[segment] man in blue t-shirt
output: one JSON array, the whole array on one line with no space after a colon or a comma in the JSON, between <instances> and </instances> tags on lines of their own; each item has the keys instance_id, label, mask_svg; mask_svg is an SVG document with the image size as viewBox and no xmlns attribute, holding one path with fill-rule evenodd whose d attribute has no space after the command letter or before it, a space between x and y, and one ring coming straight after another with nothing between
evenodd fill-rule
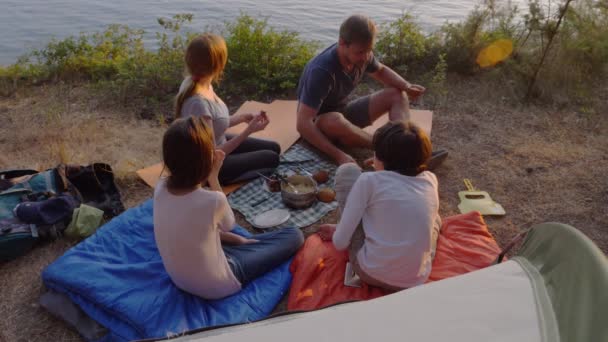
<instances>
[{"instance_id":1,"label":"man in blue t-shirt","mask_svg":"<svg viewBox=\"0 0 608 342\"><path fill-rule=\"evenodd\" d=\"M309 61L301 76L297 91L298 100L297 119L297 128L302 137L316 147L327 154L339 164L355 162L351 156L337 147L335 143L355 147L372 148L372 136L361 129L368 126L380 116L388 111L390 121L410 119L409 100L414 100L425 92L425 88L419 85L411 84L394 71L377 60L372 51L375 42L376 30L375 24L367 16L353 15L344 21L340 28L339 41ZM347 102L347 97L361 81L365 73L384 84L386 88L372 94ZM434 159L428 167L435 166L447 157L447 151L434 153Z\"/></svg>"}]
</instances>

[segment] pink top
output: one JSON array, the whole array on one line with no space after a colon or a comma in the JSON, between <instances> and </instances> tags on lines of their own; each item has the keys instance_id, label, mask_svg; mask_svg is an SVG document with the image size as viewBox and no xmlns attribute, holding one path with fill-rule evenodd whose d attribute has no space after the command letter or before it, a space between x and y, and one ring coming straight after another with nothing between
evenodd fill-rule
<instances>
[{"instance_id":1,"label":"pink top","mask_svg":"<svg viewBox=\"0 0 608 342\"><path fill-rule=\"evenodd\" d=\"M166 185L166 179L161 179L156 186L154 194L154 229L155 239L166 270L175 284L182 290L207 299L215 299L225 297L239 291L242 286L232 272L222 249L219 232L232 230L235 222L233 213L224 194L220 192L206 190L201 188L184 195L174 195L169 192Z\"/></svg>"}]
</instances>

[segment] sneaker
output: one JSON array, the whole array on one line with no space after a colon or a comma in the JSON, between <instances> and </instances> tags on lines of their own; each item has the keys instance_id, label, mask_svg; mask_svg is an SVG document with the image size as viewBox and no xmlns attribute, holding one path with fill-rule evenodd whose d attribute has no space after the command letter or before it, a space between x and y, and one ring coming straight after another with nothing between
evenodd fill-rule
<instances>
[{"instance_id":1,"label":"sneaker","mask_svg":"<svg viewBox=\"0 0 608 342\"><path fill-rule=\"evenodd\" d=\"M434 151L433 151L430 159L428 163L427 168L430 172L434 170L438 167L444 162L448 155L448 151L443 149L440 150Z\"/></svg>"}]
</instances>

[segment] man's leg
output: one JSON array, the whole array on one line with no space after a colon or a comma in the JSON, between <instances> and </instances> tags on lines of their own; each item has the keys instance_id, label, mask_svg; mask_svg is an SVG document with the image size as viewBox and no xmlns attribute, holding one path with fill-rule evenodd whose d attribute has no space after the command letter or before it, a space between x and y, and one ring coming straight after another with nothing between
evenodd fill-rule
<instances>
[{"instance_id":1,"label":"man's leg","mask_svg":"<svg viewBox=\"0 0 608 342\"><path fill-rule=\"evenodd\" d=\"M325 136L326 136L331 140L339 143L345 146L367 148L371 148L372 139L371 135L355 125L345 118L343 114L338 112L328 112L318 116L315 123Z\"/></svg>"},{"instance_id":2,"label":"man's leg","mask_svg":"<svg viewBox=\"0 0 608 342\"><path fill-rule=\"evenodd\" d=\"M385 113L388 113L390 121L405 120L409 120L411 116L410 113L410 105L408 97L406 93L395 88L385 88L370 95L367 101L367 107L370 125L372 123ZM360 99L363 101L364 97Z\"/></svg>"},{"instance_id":3,"label":"man's leg","mask_svg":"<svg viewBox=\"0 0 608 342\"><path fill-rule=\"evenodd\" d=\"M410 120L411 116L409 100L406 93L395 88L386 88L367 96L353 101L347 105L346 116L350 121L358 120L362 123L363 113L367 107L369 122L365 125L369 125L385 113L388 112L390 121L403 120ZM433 150L431 158L427 164L428 170L433 171L443 163L448 155L448 151L443 149ZM358 125L360 128L365 126Z\"/></svg>"}]
</instances>

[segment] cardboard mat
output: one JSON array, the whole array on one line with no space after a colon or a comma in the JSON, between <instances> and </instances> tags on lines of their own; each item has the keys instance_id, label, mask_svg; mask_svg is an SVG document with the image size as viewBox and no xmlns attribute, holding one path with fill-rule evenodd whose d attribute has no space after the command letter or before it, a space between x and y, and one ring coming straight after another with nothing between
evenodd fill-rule
<instances>
[{"instance_id":1,"label":"cardboard mat","mask_svg":"<svg viewBox=\"0 0 608 342\"><path fill-rule=\"evenodd\" d=\"M276 100L269 104L253 101L246 101L234 114L247 113L256 113L262 110L266 111L270 121L265 130L257 132L251 135L253 137L274 140L281 146L282 154L300 138L296 128L296 121L297 101L280 100ZM162 162L136 171L137 175L150 187L154 188L160 177L164 175ZM411 119L430 135L432 127L432 122L433 112L426 110L411 110ZM388 116L384 115L364 130L371 134L388 121ZM225 194L229 194L244 185L246 183L236 183L222 187ZM246 128L245 122L227 129L226 133L231 134L237 134Z\"/></svg>"}]
</instances>

